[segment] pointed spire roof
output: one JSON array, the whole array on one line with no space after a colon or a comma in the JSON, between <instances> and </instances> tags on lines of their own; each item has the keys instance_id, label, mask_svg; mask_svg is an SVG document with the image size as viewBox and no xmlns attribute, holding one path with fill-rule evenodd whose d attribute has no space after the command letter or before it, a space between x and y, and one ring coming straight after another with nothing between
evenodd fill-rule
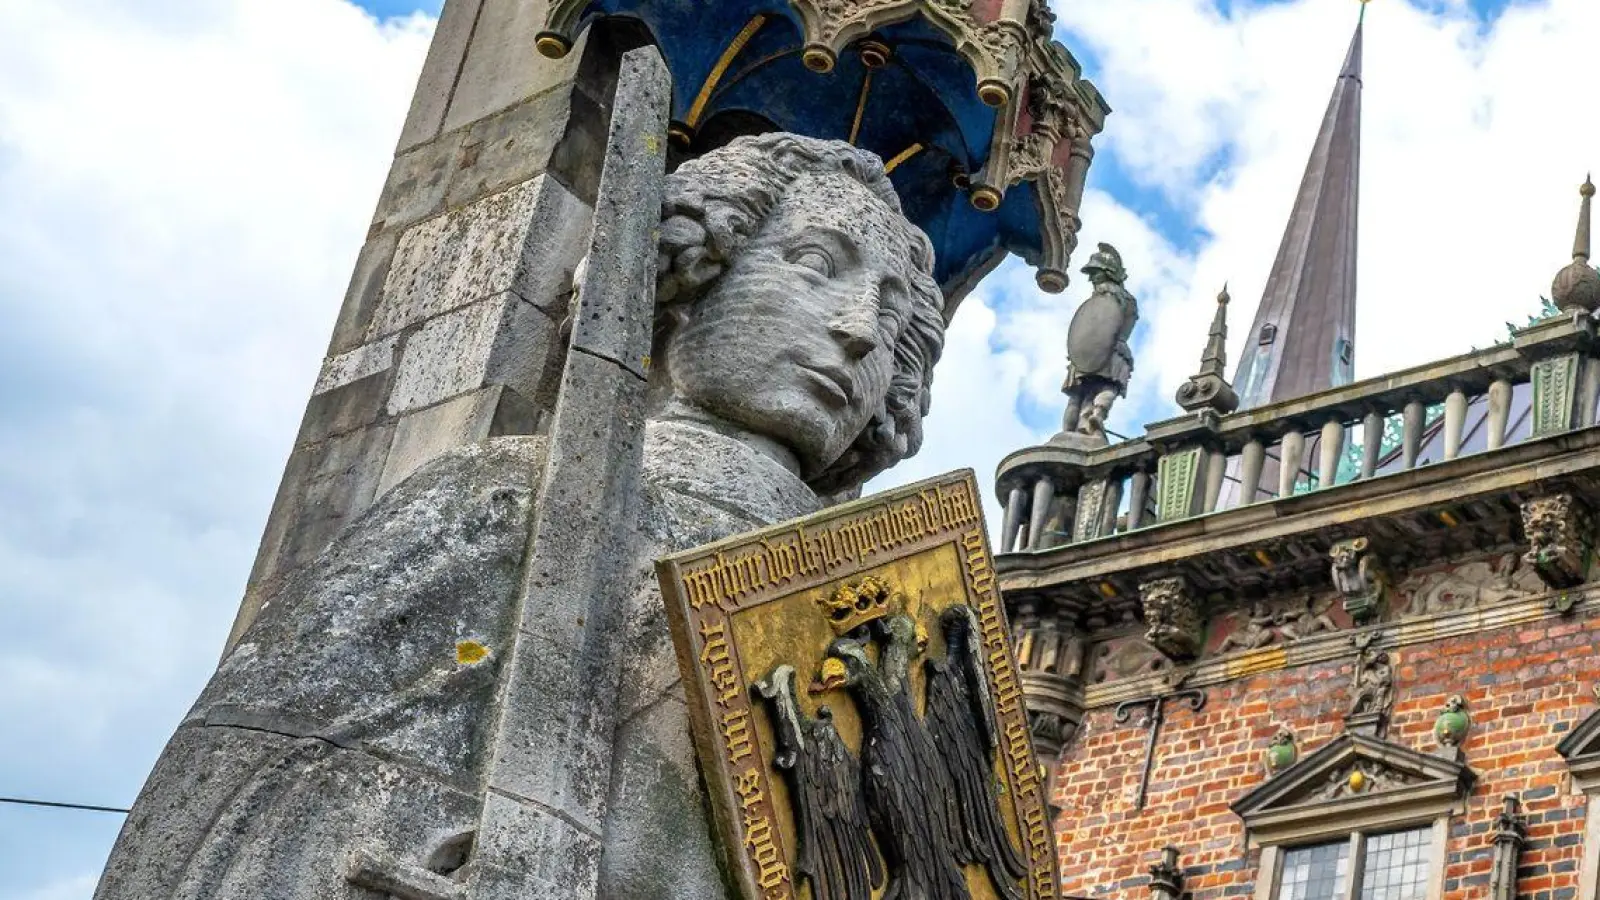
<instances>
[{"instance_id":1,"label":"pointed spire roof","mask_svg":"<svg viewBox=\"0 0 1600 900\"><path fill-rule=\"evenodd\" d=\"M1287 226L1233 382L1245 407L1256 407L1312 393L1352 381L1353 373L1356 304L1357 234L1362 79L1363 23L1358 22L1328 105Z\"/></svg>"}]
</instances>

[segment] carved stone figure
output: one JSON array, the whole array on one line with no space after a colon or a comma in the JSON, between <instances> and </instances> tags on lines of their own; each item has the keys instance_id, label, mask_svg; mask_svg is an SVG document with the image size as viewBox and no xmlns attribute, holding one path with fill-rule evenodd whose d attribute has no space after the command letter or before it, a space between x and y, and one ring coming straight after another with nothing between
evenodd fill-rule
<instances>
[{"instance_id":1,"label":"carved stone figure","mask_svg":"<svg viewBox=\"0 0 1600 900\"><path fill-rule=\"evenodd\" d=\"M1119 253L1111 245L1103 243L1083 268L1094 288L1092 295L1079 307L1070 326L1068 342L1069 370L1063 389L1069 398L1062 433L1076 433L1103 441L1105 421L1116 398L1124 396L1135 364L1129 340L1138 321L1137 300L1124 286L1127 276Z\"/></svg>"},{"instance_id":2,"label":"carved stone figure","mask_svg":"<svg viewBox=\"0 0 1600 900\"><path fill-rule=\"evenodd\" d=\"M1293 608L1280 612L1278 619L1279 625L1279 632L1283 640L1292 641L1320 633L1336 631L1340 627L1327 613L1331 601L1319 602L1314 596L1307 596L1298 608Z\"/></svg>"},{"instance_id":3,"label":"carved stone figure","mask_svg":"<svg viewBox=\"0 0 1600 900\"><path fill-rule=\"evenodd\" d=\"M739 141L680 167L669 181L661 232L657 334L636 531L617 551L632 565L631 605L614 638L625 646L612 777L581 788L609 794L598 894L607 897L727 897L704 804L676 662L652 563L663 555L813 512L827 495L848 491L917 448L944 321L927 238L906 220L878 159L845 144L772 133ZM546 456L545 439L524 436L464 448L421 468L353 522L320 558L275 590L168 745L124 831L96 896L101 900L273 898L277 900L363 900L375 896L450 896L471 866L499 669L517 621L522 562Z\"/></svg>"},{"instance_id":4,"label":"carved stone figure","mask_svg":"<svg viewBox=\"0 0 1600 900\"><path fill-rule=\"evenodd\" d=\"M1360 731L1381 737L1386 729L1388 716L1393 703L1393 665L1388 653L1371 651L1369 634L1366 639L1357 643L1358 653L1352 675L1351 697L1346 716L1346 725L1349 730Z\"/></svg>"},{"instance_id":5,"label":"carved stone figure","mask_svg":"<svg viewBox=\"0 0 1600 900\"><path fill-rule=\"evenodd\" d=\"M1226 635L1216 648L1216 652L1220 654L1238 650L1251 650L1266 647L1279 637L1277 628L1281 616L1275 613L1265 601L1257 600L1252 602L1251 608L1245 619L1244 625Z\"/></svg>"},{"instance_id":6,"label":"carved stone figure","mask_svg":"<svg viewBox=\"0 0 1600 900\"><path fill-rule=\"evenodd\" d=\"M1529 500L1522 505L1523 526L1529 548L1524 557L1525 563L1532 567L1549 588L1556 589L1575 587L1586 581L1593 556L1594 526L1592 516L1582 500L1571 494L1561 493Z\"/></svg>"},{"instance_id":7,"label":"carved stone figure","mask_svg":"<svg viewBox=\"0 0 1600 900\"><path fill-rule=\"evenodd\" d=\"M1186 580L1181 577L1168 577L1140 584L1145 622L1147 626L1146 639L1160 651L1175 661L1190 661L1198 655L1203 640L1204 620L1197 599L1193 597Z\"/></svg>"},{"instance_id":8,"label":"carved stone figure","mask_svg":"<svg viewBox=\"0 0 1600 900\"><path fill-rule=\"evenodd\" d=\"M1334 799L1367 793L1383 791L1413 783L1419 779L1371 760L1360 760L1349 766L1330 773L1327 785L1319 795L1321 799Z\"/></svg>"},{"instance_id":9,"label":"carved stone figure","mask_svg":"<svg viewBox=\"0 0 1600 900\"><path fill-rule=\"evenodd\" d=\"M1330 549L1333 585L1344 596L1344 608L1358 624L1370 621L1378 616L1388 593L1389 581L1380 563L1370 551L1369 539L1361 537L1340 541Z\"/></svg>"}]
</instances>

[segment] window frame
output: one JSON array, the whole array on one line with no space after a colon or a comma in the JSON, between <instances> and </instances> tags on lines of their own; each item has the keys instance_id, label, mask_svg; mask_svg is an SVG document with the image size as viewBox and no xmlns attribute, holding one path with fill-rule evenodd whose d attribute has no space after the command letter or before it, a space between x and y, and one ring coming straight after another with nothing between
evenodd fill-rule
<instances>
[{"instance_id":1,"label":"window frame","mask_svg":"<svg viewBox=\"0 0 1600 900\"><path fill-rule=\"evenodd\" d=\"M1585 796L1584 825L1579 882L1575 900L1600 900L1600 711L1596 711L1575 726L1557 746L1557 751L1567 764L1573 792Z\"/></svg>"},{"instance_id":2,"label":"window frame","mask_svg":"<svg viewBox=\"0 0 1600 900\"><path fill-rule=\"evenodd\" d=\"M1439 900L1443 897L1451 817L1465 813L1466 800L1477 777L1462 761L1423 753L1369 735L1346 731L1304 759L1246 794L1231 806L1245 823L1247 847L1261 849L1253 900L1278 900L1285 853L1294 848L1346 839L1353 841L1350 885L1358 885L1367 837L1404 830L1430 827L1430 861L1425 900ZM1356 769L1382 780L1359 792L1326 797L1322 787Z\"/></svg>"},{"instance_id":3,"label":"window frame","mask_svg":"<svg viewBox=\"0 0 1600 900\"><path fill-rule=\"evenodd\" d=\"M1426 883L1426 900L1438 900L1443 892L1445 860L1449 830L1449 815L1444 815L1428 823L1351 830L1346 840L1349 845L1349 865L1347 881L1343 894L1338 900L1359 900L1362 888L1368 841L1374 837L1406 831L1426 831L1430 855ZM1278 900L1282 889L1283 866L1286 854L1293 850L1333 843L1338 833L1320 839L1262 846L1260 875L1269 877L1258 877L1254 899L1259 900Z\"/></svg>"}]
</instances>

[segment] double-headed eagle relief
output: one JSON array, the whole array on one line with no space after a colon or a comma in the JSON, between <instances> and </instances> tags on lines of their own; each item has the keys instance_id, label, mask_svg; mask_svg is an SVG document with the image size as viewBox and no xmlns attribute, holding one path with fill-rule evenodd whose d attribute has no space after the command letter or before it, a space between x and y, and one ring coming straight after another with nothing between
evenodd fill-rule
<instances>
[{"instance_id":1,"label":"double-headed eagle relief","mask_svg":"<svg viewBox=\"0 0 1600 900\"><path fill-rule=\"evenodd\" d=\"M994 585L974 481L964 472L666 560L659 566L674 623L701 758L712 788L724 845L749 900L1033 900L1057 896L1053 843L1045 815L1043 776L1031 749L1006 627Z\"/></svg>"}]
</instances>

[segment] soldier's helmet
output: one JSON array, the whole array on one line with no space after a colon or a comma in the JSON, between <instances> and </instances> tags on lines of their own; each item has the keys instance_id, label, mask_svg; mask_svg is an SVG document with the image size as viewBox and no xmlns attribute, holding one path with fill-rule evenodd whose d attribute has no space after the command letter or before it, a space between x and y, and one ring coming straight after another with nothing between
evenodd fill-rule
<instances>
[{"instance_id":1,"label":"soldier's helmet","mask_svg":"<svg viewBox=\"0 0 1600 900\"><path fill-rule=\"evenodd\" d=\"M1125 280L1126 274L1119 252L1112 246L1106 243L1099 243L1097 252L1092 255L1082 269L1085 274L1093 275L1097 271L1105 274L1109 279L1119 283Z\"/></svg>"}]
</instances>

